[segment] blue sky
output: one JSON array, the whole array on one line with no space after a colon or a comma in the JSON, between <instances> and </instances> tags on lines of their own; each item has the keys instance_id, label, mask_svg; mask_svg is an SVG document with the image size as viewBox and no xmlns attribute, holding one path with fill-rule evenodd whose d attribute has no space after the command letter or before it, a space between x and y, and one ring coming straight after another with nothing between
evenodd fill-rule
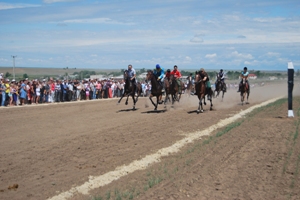
<instances>
[{"instance_id":1,"label":"blue sky","mask_svg":"<svg viewBox=\"0 0 300 200\"><path fill-rule=\"evenodd\" d=\"M179 69L198 69L202 67L208 69L241 69L246 65L248 69L261 70L287 70L287 62L292 61L295 68L299 68L300 64L300 0L254 0L250 1L234 0L212 0L208 1L196 0L97 0L28 0L24 1L10 0L0 0L0 66L13 66L12 55L17 55L15 62L16 67L90 68L117 69L126 68L128 64L132 64L134 68L154 68L157 63L161 64L165 69L178 65Z\"/></svg>"}]
</instances>

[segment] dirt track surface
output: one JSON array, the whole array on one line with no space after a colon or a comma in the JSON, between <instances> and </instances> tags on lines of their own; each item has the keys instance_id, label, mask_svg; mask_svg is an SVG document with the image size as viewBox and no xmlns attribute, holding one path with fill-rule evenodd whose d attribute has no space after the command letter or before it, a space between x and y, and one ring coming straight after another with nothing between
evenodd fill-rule
<instances>
[{"instance_id":1,"label":"dirt track surface","mask_svg":"<svg viewBox=\"0 0 300 200\"><path fill-rule=\"evenodd\" d=\"M129 164L161 149L170 146L180 139L184 138L186 134L204 129L249 107L268 99L286 94L286 85L272 85L252 89L248 105L239 106L239 95L234 91L229 91L225 96L224 102L214 98L214 111L208 111L209 105L205 106L205 112L198 115L194 112L198 105L197 98L184 96L181 103L172 108L165 109L160 104L158 112L152 112L153 107L147 98L141 98L137 104L137 110L131 111L132 100L126 107L123 100L120 105L116 105L118 99L49 105L33 106L27 106L20 108L1 108L0 112L2 116L1 123L0 167L1 171L0 182L0 199L47 199L88 181L90 176L98 176L114 170L118 167ZM295 118L287 118L287 105L285 101L282 105L269 108L252 116L242 119L242 125L235 128L221 137L213 137L218 131L214 132L210 138L201 138L198 145L192 144L182 149L181 153L166 157L159 163L150 166L145 170L140 170L119 179L103 187L90 191L89 195L75 194L69 199L90 199L98 195L106 199L111 192L111 200L122 192L122 199L138 198L143 199L184 199L188 198L203 199L296 199L299 186L298 166L299 162L298 156L300 152L298 137L294 138L294 132L300 128L297 124L299 120L295 110ZM300 104L298 99L293 107L298 109ZM7 189L17 183L19 188ZM154 180L155 184L149 184L149 180Z\"/></svg>"}]
</instances>

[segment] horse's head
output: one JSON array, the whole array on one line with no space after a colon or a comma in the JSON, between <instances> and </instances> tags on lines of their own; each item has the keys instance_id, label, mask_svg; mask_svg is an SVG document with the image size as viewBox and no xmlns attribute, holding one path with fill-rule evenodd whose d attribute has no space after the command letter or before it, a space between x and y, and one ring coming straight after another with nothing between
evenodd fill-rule
<instances>
[{"instance_id":1,"label":"horse's head","mask_svg":"<svg viewBox=\"0 0 300 200\"><path fill-rule=\"evenodd\" d=\"M124 71L123 75L125 80L127 79L128 75L128 70L124 70Z\"/></svg>"},{"instance_id":2,"label":"horse's head","mask_svg":"<svg viewBox=\"0 0 300 200\"><path fill-rule=\"evenodd\" d=\"M244 76L242 79L242 84L245 85L246 83L246 78Z\"/></svg>"},{"instance_id":3,"label":"horse's head","mask_svg":"<svg viewBox=\"0 0 300 200\"><path fill-rule=\"evenodd\" d=\"M154 75L152 70L148 70L147 73L146 80L151 80L152 79Z\"/></svg>"}]
</instances>

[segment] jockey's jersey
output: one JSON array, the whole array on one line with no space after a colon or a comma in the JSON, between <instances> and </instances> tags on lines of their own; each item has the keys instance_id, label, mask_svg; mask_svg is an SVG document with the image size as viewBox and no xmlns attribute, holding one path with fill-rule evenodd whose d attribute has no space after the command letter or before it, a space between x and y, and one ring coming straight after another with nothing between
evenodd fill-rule
<instances>
[{"instance_id":1,"label":"jockey's jersey","mask_svg":"<svg viewBox=\"0 0 300 200\"><path fill-rule=\"evenodd\" d=\"M170 73L166 73L165 76L165 77L169 79L171 74Z\"/></svg>"},{"instance_id":2,"label":"jockey's jersey","mask_svg":"<svg viewBox=\"0 0 300 200\"><path fill-rule=\"evenodd\" d=\"M171 72L172 76L173 74L175 78L180 78L181 77L181 73L177 70L176 71L174 70Z\"/></svg>"},{"instance_id":3,"label":"jockey's jersey","mask_svg":"<svg viewBox=\"0 0 300 200\"><path fill-rule=\"evenodd\" d=\"M207 77L207 80L204 82L209 81L209 78L207 73L205 72L203 72L199 74L202 80L203 79L206 77Z\"/></svg>"},{"instance_id":4,"label":"jockey's jersey","mask_svg":"<svg viewBox=\"0 0 300 200\"><path fill-rule=\"evenodd\" d=\"M132 78L136 73L136 72L132 67L131 70L128 70L128 78Z\"/></svg>"},{"instance_id":5,"label":"jockey's jersey","mask_svg":"<svg viewBox=\"0 0 300 200\"><path fill-rule=\"evenodd\" d=\"M160 70L155 69L153 70L153 74L158 78L162 79L164 76L164 69L162 68L158 69Z\"/></svg>"},{"instance_id":6,"label":"jockey's jersey","mask_svg":"<svg viewBox=\"0 0 300 200\"><path fill-rule=\"evenodd\" d=\"M241 74L242 77L248 78L249 72L248 71L246 72L242 71Z\"/></svg>"},{"instance_id":7,"label":"jockey's jersey","mask_svg":"<svg viewBox=\"0 0 300 200\"><path fill-rule=\"evenodd\" d=\"M224 75L224 73L223 72L219 72L218 74L218 78L219 76L221 80L225 78Z\"/></svg>"}]
</instances>

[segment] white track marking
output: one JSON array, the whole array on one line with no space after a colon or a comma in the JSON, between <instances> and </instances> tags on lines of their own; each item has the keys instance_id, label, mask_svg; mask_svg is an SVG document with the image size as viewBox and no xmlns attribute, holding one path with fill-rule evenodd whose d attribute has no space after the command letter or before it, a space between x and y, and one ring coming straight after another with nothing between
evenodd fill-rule
<instances>
[{"instance_id":1,"label":"white track marking","mask_svg":"<svg viewBox=\"0 0 300 200\"><path fill-rule=\"evenodd\" d=\"M76 193L80 193L88 196L90 190L92 190L106 185L120 178L136 171L145 169L149 166L154 163L160 162L160 160L163 156L167 156L170 154L178 152L183 147L188 144L193 142L193 141L201 139L202 136L206 136L208 135L217 129L225 126L233 122L251 112L255 109L269 104L283 97L279 97L264 102L260 104L250 107L247 109L236 114L231 117L221 120L216 124L211 126L204 130L191 133L187 134L187 136L168 147L158 150L156 153L146 156L140 160L136 160L128 165L120 166L113 171L108 172L102 175L94 177L95 176L90 176L88 181L81 185L72 188L68 191L62 193L49 199L50 200L63 200L73 197Z\"/></svg>"}]
</instances>

